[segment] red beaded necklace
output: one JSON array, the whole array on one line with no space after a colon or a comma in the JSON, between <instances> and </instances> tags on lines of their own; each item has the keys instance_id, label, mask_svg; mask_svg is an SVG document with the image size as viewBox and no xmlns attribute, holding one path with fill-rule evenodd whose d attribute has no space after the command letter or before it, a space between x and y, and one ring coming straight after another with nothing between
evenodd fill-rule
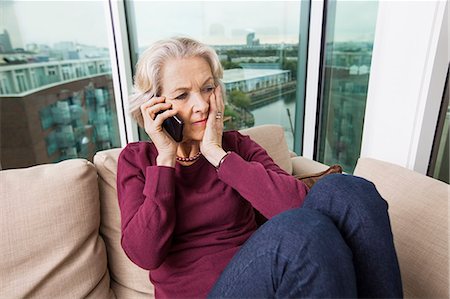
<instances>
[{"instance_id":1,"label":"red beaded necklace","mask_svg":"<svg viewBox=\"0 0 450 299\"><path fill-rule=\"evenodd\" d=\"M199 151L197 154L191 157L182 157L176 156L176 160L182 162L191 162L195 161L200 157L202 153Z\"/></svg>"}]
</instances>

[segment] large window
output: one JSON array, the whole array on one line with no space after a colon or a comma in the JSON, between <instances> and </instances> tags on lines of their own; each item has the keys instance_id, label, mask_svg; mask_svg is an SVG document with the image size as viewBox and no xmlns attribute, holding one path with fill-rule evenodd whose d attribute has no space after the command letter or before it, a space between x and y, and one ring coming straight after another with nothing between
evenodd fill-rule
<instances>
[{"instance_id":1,"label":"large window","mask_svg":"<svg viewBox=\"0 0 450 299\"><path fill-rule=\"evenodd\" d=\"M96 151L120 146L114 95L112 83L105 15L105 2L95 1L54 2L38 1L2 1L1 5L4 29L0 34L0 73L1 137L0 141L1 169L22 167L80 157L91 160Z\"/></svg>"},{"instance_id":2,"label":"large window","mask_svg":"<svg viewBox=\"0 0 450 299\"><path fill-rule=\"evenodd\" d=\"M442 66L445 60L441 54L446 41L442 32L436 55L433 51L435 27L444 32L439 24L440 13L449 7L439 1L424 1L412 8L405 4L392 2L331 0L317 1L132 1L0 1L1 18L0 39L0 169L23 167L78 157L91 159L97 151L117 147L137 139L136 128L126 112L122 110L131 86L133 68L141 52L156 40L176 35L189 36L209 44L217 51L225 69L224 81L227 93L226 129L238 129L264 124L279 124L284 128L290 150L327 164L341 164L346 172L352 173L363 144L363 154L413 168L417 164L423 173L430 155L416 156L417 149L431 146L430 141L422 140L422 131L431 119L426 108L423 121L415 112L422 106L423 97L417 95L428 91L427 75L432 63ZM443 105L428 174L448 181L448 106ZM372 53L376 21L381 22L377 34L376 54L372 63ZM366 114L366 100L371 69L373 68L368 109ZM410 75L397 80L405 65ZM439 73L434 65L432 79L437 80ZM403 105L402 99L408 99L412 104ZM365 121L364 141L360 138ZM410 47L418 39L420 47ZM141 131L140 138L145 139L146 133ZM304 106L305 92L308 106ZM398 116L407 120L398 122Z\"/></svg>"},{"instance_id":3,"label":"large window","mask_svg":"<svg viewBox=\"0 0 450 299\"><path fill-rule=\"evenodd\" d=\"M296 113L296 105L303 105L303 94L297 94L297 85L305 83L297 77L300 67L305 67L306 60L299 61L299 30L301 1L256 2L224 2L209 1L199 2L162 2L126 1L127 16L131 39L133 61L134 65L140 53L153 42L160 39L178 35L189 36L211 45L217 52L225 69L223 81L225 85L228 100L225 112L225 129L239 129L262 124L278 124L283 125L290 149L294 148L294 132ZM146 139L146 133L141 131L141 138Z\"/></svg>"},{"instance_id":4,"label":"large window","mask_svg":"<svg viewBox=\"0 0 450 299\"><path fill-rule=\"evenodd\" d=\"M315 159L326 164L341 164L346 172L352 173L360 153L364 117L371 63L372 51L377 11L377 1L338 1L327 1L326 9L327 13L324 44L323 43L322 75L320 95L320 116L318 120L318 135Z\"/></svg>"}]
</instances>

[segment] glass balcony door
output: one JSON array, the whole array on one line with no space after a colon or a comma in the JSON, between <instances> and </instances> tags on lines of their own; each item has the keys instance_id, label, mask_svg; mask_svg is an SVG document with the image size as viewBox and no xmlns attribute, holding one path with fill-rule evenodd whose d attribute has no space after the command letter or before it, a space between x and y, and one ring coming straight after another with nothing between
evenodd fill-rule
<instances>
[{"instance_id":1,"label":"glass balcony door","mask_svg":"<svg viewBox=\"0 0 450 299\"><path fill-rule=\"evenodd\" d=\"M367 93L370 74L372 51L375 30L377 11L377 1L325 1L325 7L326 15L322 48L321 69L321 75L319 79L319 116L317 120L317 137L314 159L329 165L336 164L343 165L344 171L352 173L360 154Z\"/></svg>"}]
</instances>

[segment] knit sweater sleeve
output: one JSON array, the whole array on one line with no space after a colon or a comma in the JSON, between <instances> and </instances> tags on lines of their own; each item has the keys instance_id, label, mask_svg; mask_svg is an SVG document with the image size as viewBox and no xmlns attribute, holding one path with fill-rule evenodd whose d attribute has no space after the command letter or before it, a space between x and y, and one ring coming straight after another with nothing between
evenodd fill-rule
<instances>
[{"instance_id":1,"label":"knit sweater sleeve","mask_svg":"<svg viewBox=\"0 0 450 299\"><path fill-rule=\"evenodd\" d=\"M268 219L286 210L302 206L308 190L307 186L302 182L287 173L274 163L272 159L262 147L248 137L235 132L236 136L235 149L225 158L218 171L219 178L224 182L240 193L242 197L249 201L258 211Z\"/></svg>"},{"instance_id":2,"label":"knit sweater sleeve","mask_svg":"<svg viewBox=\"0 0 450 299\"><path fill-rule=\"evenodd\" d=\"M159 267L166 257L170 247L175 224L175 209L174 200L175 190L174 181L175 172L174 168L152 165L148 144L140 142L127 145L121 153L118 160L117 181L117 189L121 218L121 229L122 233L121 244L128 257L137 265L144 269L151 270Z\"/></svg>"}]
</instances>

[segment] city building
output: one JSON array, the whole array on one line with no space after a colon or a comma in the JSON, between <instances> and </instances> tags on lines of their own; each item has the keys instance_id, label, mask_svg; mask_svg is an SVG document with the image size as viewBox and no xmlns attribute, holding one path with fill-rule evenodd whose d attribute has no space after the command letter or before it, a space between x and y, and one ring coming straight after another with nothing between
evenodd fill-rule
<instances>
[{"instance_id":1,"label":"city building","mask_svg":"<svg viewBox=\"0 0 450 299\"><path fill-rule=\"evenodd\" d=\"M255 36L255 33L253 32L251 32L247 34L246 38L246 42L247 46L251 46L249 47L255 46L259 46L260 42Z\"/></svg>"},{"instance_id":2,"label":"city building","mask_svg":"<svg viewBox=\"0 0 450 299\"><path fill-rule=\"evenodd\" d=\"M108 59L88 59L83 60L35 63L18 65L4 66L0 68L1 121L0 126L1 135L0 139L2 168L23 167L45 163L56 162L70 158L82 157L91 160L96 151L116 147L120 145L117 123L116 110L109 61Z\"/></svg>"},{"instance_id":3,"label":"city building","mask_svg":"<svg viewBox=\"0 0 450 299\"><path fill-rule=\"evenodd\" d=\"M0 53L3 53L12 52L13 50L11 43L9 34L7 30L4 30L3 33L0 33Z\"/></svg>"},{"instance_id":4,"label":"city building","mask_svg":"<svg viewBox=\"0 0 450 299\"><path fill-rule=\"evenodd\" d=\"M28 93L33 90L48 86L52 84L59 85L64 82L78 80L89 77L96 76L103 74L109 74L111 71L110 62L108 58L97 59L68 60L51 62L37 63L32 63L17 65L6 65L1 67L0 72L0 96L9 95L19 95L23 93Z\"/></svg>"},{"instance_id":5,"label":"city building","mask_svg":"<svg viewBox=\"0 0 450 299\"><path fill-rule=\"evenodd\" d=\"M229 69L224 71L223 82L227 91L238 90L245 92L250 92L261 88L265 88L289 82L291 79L290 75L290 71L286 70L268 69Z\"/></svg>"}]
</instances>

